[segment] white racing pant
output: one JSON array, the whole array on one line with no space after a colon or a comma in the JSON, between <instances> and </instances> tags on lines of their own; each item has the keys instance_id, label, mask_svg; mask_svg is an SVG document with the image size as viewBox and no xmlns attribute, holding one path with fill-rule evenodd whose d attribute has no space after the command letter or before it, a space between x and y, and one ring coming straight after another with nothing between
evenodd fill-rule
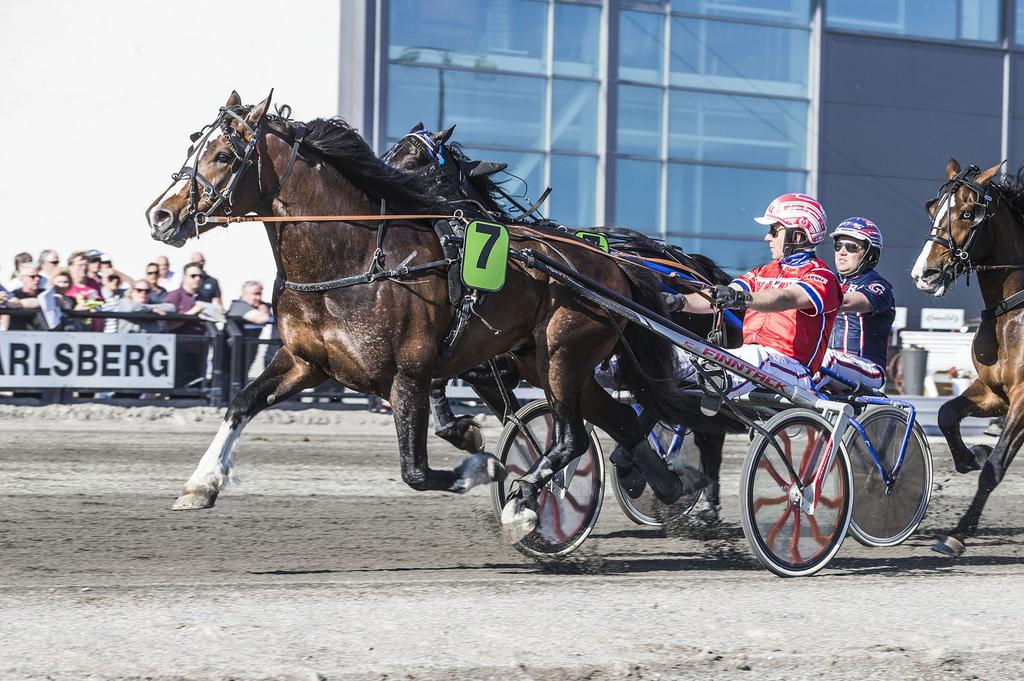
<instances>
[{"instance_id":1,"label":"white racing pant","mask_svg":"<svg viewBox=\"0 0 1024 681\"><path fill-rule=\"evenodd\" d=\"M874 363L864 358L834 349L827 349L822 362L823 367L849 380L867 388L880 389L885 379L884 371ZM822 387L848 391L848 387L833 379Z\"/></svg>"},{"instance_id":2,"label":"white racing pant","mask_svg":"<svg viewBox=\"0 0 1024 681\"><path fill-rule=\"evenodd\" d=\"M765 373L789 384L796 384L809 390L812 386L810 371L796 360L782 354L771 348L753 343L725 351L759 368ZM732 385L726 393L729 398L735 398L746 394L759 386L738 375L727 372ZM688 355L677 347L676 351L680 378L692 378L696 372Z\"/></svg>"}]
</instances>

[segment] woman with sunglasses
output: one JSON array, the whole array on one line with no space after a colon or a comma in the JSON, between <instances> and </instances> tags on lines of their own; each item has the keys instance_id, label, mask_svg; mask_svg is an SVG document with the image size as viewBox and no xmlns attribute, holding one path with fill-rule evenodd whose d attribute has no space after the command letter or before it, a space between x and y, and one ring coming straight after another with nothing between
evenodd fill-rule
<instances>
[{"instance_id":1,"label":"woman with sunglasses","mask_svg":"<svg viewBox=\"0 0 1024 681\"><path fill-rule=\"evenodd\" d=\"M849 380L868 388L880 389L885 379L884 369L889 338L895 317L895 304L892 285L874 270L879 259L883 244L881 232L875 223L863 217L853 217L842 222L832 233L836 270L841 278L844 297L822 365ZM839 382L832 380L830 387L841 389Z\"/></svg>"}]
</instances>

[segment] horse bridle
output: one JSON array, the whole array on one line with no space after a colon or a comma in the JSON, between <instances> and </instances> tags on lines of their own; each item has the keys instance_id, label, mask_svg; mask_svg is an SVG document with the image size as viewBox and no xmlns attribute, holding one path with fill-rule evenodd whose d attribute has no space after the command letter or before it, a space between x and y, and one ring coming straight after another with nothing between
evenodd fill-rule
<instances>
[{"instance_id":1,"label":"horse bridle","mask_svg":"<svg viewBox=\"0 0 1024 681\"><path fill-rule=\"evenodd\" d=\"M267 194L263 193L262 158L257 149L265 122L271 117L267 115L262 116L255 129L232 107L221 107L216 120L189 136L193 146L181 169L172 175L172 181L177 182L184 178L189 179L189 203L186 209L185 218L192 217L197 229L208 222L208 216L219 208L226 215L232 215L234 193L246 170L256 163L261 202L276 195L288 180L298 156L298 151L306 132L305 126L300 123L289 121L287 115L274 117L292 128L293 136L292 151L288 164L275 189ZM218 129L222 132L234 156L230 174L220 189L198 171L198 163L209 142L211 135ZM232 125L232 121L239 123L251 136L247 143ZM199 202L204 199L211 201L211 205L203 211L199 211ZM290 112L286 104L278 109L279 113ZM194 156L195 166L187 165Z\"/></svg>"},{"instance_id":2,"label":"horse bridle","mask_svg":"<svg viewBox=\"0 0 1024 681\"><path fill-rule=\"evenodd\" d=\"M443 142L439 144L434 141L429 132L425 131L409 132L401 138L385 152L381 158L387 164L393 157L400 146L407 140L419 147L426 152L432 162L436 162L436 166L444 166L446 162L444 153L445 149ZM432 163L430 173L435 167Z\"/></svg>"},{"instance_id":3,"label":"horse bridle","mask_svg":"<svg viewBox=\"0 0 1024 681\"><path fill-rule=\"evenodd\" d=\"M998 191L994 196L976 180L980 170L977 166L972 165L958 173L941 187L935 198L946 201L945 225L934 228L925 241L937 243L951 254L940 270L941 277L950 281L978 267L971 262L970 251L983 225L993 214L999 199ZM956 193L961 186L966 186L975 195L974 212L970 228L962 246L957 243L952 230L952 207Z\"/></svg>"}]
</instances>

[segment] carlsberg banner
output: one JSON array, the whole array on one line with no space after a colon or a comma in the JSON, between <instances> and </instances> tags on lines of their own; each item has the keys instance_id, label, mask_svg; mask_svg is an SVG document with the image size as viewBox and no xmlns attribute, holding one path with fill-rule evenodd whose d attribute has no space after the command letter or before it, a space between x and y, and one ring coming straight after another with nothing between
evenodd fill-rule
<instances>
[{"instance_id":1,"label":"carlsberg banner","mask_svg":"<svg viewBox=\"0 0 1024 681\"><path fill-rule=\"evenodd\" d=\"M0 332L0 388L170 388L174 387L175 339L174 334L116 334L81 332L17 332Z\"/></svg>"}]
</instances>

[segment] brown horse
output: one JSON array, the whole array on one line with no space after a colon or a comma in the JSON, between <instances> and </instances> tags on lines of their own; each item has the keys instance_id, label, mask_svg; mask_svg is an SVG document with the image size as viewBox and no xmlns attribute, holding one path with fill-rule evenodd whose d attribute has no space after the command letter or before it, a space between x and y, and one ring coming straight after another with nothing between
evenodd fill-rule
<instances>
[{"instance_id":1,"label":"brown horse","mask_svg":"<svg viewBox=\"0 0 1024 681\"><path fill-rule=\"evenodd\" d=\"M273 305L283 346L263 373L232 401L219 432L174 506L179 509L207 508L231 477L234 447L246 423L261 409L331 377L356 390L390 399L393 405L403 481L415 489L460 492L503 475L499 463L487 454L471 454L456 471L431 469L427 462L428 394L432 378L456 376L498 354L511 353L523 377L544 389L555 416L555 445L522 480L505 518L524 532L536 525L536 495L557 471L585 450L589 441L580 410L621 442L636 443L632 451L655 491L678 499L682 485L646 443L646 433L621 413L630 408L615 401L593 379L594 366L617 350L638 359L623 372L626 385L654 416L678 423L679 393L675 382L652 379L671 375L675 363L671 344L580 299L565 287L534 270L511 263L504 288L478 306L456 351L442 358L442 342L456 312L449 300L442 247L429 221L320 221L309 219L265 224L280 277ZM275 217L377 214L382 204L397 214L452 214L451 206L424 189L422 179L393 170L379 160L358 134L338 119L318 119L305 124L269 114L270 98L247 108L233 92L214 122L192 137L194 166L185 165L146 213L153 237L178 247L211 228L208 217L249 212ZM655 280L645 271L612 260L595 249L562 246L557 250L544 241L521 235L517 244L554 257L569 257L576 270L658 312L665 312ZM414 271L410 276L384 269L400 263Z\"/></svg>"},{"instance_id":2,"label":"brown horse","mask_svg":"<svg viewBox=\"0 0 1024 681\"><path fill-rule=\"evenodd\" d=\"M986 307L973 343L973 360L978 376L963 394L943 404L938 416L939 427L947 440L957 472L964 473L981 469L976 495L953 531L931 548L954 558L964 553L966 539L975 533L987 499L1002 479L1024 440L1024 277L1024 171L1011 175L997 175L1000 164L983 171L973 166L962 170L957 160L950 159L946 169L947 182L927 207L933 229L911 273L918 288L938 297L945 293L957 277L975 271ZM982 444L968 449L960 434L959 424L967 416L989 417L1006 414L1005 425L994 449Z\"/></svg>"}]
</instances>

